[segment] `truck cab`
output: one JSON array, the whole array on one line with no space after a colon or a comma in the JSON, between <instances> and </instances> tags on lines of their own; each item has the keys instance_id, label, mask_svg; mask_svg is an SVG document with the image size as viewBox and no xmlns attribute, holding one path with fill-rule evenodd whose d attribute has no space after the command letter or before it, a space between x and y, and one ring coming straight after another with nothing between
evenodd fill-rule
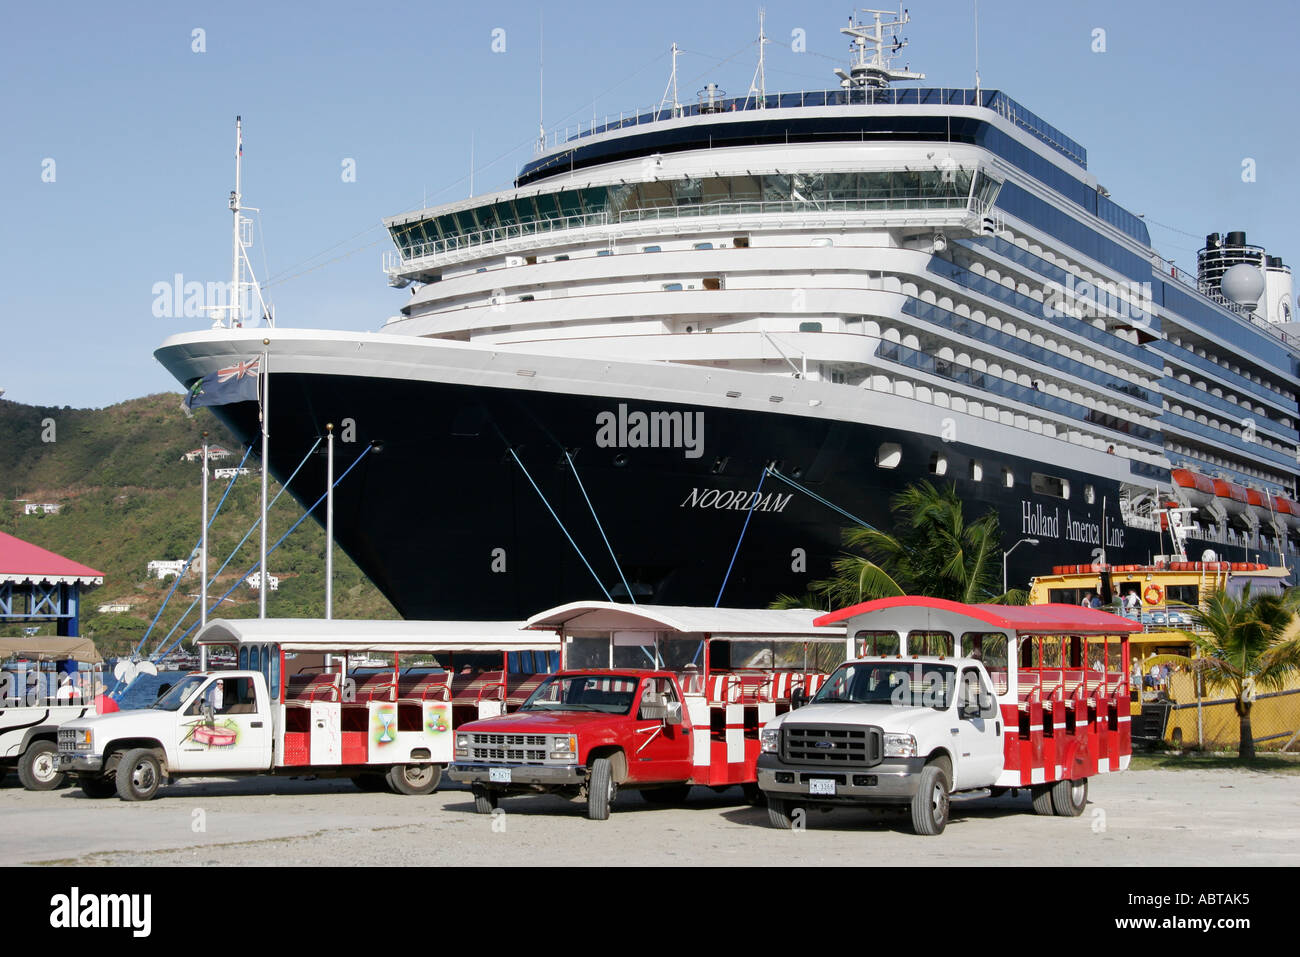
<instances>
[{"instance_id":1,"label":"truck cab","mask_svg":"<svg viewBox=\"0 0 1300 957\"><path fill-rule=\"evenodd\" d=\"M103 699L103 660L89 639L62 637L0 638L0 777L12 767L27 790L51 790L63 784L66 778L58 768L57 731L61 723L97 714Z\"/></svg>"},{"instance_id":2,"label":"truck cab","mask_svg":"<svg viewBox=\"0 0 1300 957\"><path fill-rule=\"evenodd\" d=\"M794 809L811 806L894 805L909 809L914 830L923 835L940 835L947 824L950 800L1024 788L1032 794L1035 813L1076 816L1086 805L1088 777L1127 768L1131 750L1127 636L1141 626L1116 615L1072 605L1009 606L964 604L933 598L902 596L863 603L819 618L817 624L845 623L856 655L834 672L807 706L766 723L756 772L775 828L790 828Z\"/></svg>"}]
</instances>

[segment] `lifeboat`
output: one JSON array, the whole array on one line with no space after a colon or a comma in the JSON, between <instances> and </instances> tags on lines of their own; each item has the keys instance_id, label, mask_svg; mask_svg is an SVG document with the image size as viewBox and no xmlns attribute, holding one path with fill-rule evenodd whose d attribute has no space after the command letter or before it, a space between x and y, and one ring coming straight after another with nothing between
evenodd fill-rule
<instances>
[{"instance_id":1,"label":"lifeboat","mask_svg":"<svg viewBox=\"0 0 1300 957\"><path fill-rule=\"evenodd\" d=\"M1198 508L1205 508L1215 500L1215 491L1214 482L1210 477L1185 468L1176 468L1171 470L1171 476L1175 485L1179 490L1179 497L1185 500L1188 505Z\"/></svg>"},{"instance_id":2,"label":"lifeboat","mask_svg":"<svg viewBox=\"0 0 1300 957\"><path fill-rule=\"evenodd\" d=\"M1260 524L1266 524L1272 521L1273 515L1270 503L1259 490L1247 487L1246 491L1247 497L1247 505L1249 510Z\"/></svg>"},{"instance_id":3,"label":"lifeboat","mask_svg":"<svg viewBox=\"0 0 1300 957\"><path fill-rule=\"evenodd\" d=\"M1283 496L1273 496L1273 505L1278 518L1286 524L1289 529L1300 531L1300 503Z\"/></svg>"},{"instance_id":4,"label":"lifeboat","mask_svg":"<svg viewBox=\"0 0 1300 957\"><path fill-rule=\"evenodd\" d=\"M1216 499L1229 516L1245 518L1249 510L1248 496L1246 487L1223 479L1213 479L1212 483Z\"/></svg>"}]
</instances>

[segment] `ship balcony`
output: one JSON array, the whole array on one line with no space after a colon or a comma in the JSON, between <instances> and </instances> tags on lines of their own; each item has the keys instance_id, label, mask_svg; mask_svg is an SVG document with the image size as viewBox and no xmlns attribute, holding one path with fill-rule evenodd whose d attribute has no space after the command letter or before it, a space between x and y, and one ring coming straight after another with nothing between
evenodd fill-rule
<instances>
[{"instance_id":1,"label":"ship balcony","mask_svg":"<svg viewBox=\"0 0 1300 957\"><path fill-rule=\"evenodd\" d=\"M689 204L624 210L616 214L604 211L494 227L410 246L407 251L387 250L382 265L391 285L399 285L433 276L449 264L538 249L545 245L608 244L644 236L725 230L787 230L860 227L873 228L907 227L979 234L991 201L986 196L958 196L831 200L808 203L789 201L750 201Z\"/></svg>"}]
</instances>

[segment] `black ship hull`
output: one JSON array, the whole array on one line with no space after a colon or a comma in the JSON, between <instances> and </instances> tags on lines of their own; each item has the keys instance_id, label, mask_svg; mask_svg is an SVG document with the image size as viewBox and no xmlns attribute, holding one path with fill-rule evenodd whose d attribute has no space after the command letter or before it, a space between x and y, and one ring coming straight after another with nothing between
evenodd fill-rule
<instances>
[{"instance_id":1,"label":"black ship hull","mask_svg":"<svg viewBox=\"0 0 1300 957\"><path fill-rule=\"evenodd\" d=\"M864 522L889 530L891 497L918 479L954 483L971 519L993 509L1000 519L1005 549L1031 536L1007 561L1007 579L1012 588L1058 564L1145 562L1169 549L1168 537L1120 522L1120 483L1014 454L871 425L781 414L584 395L362 376L283 373L272 376L270 471L279 480L287 479L330 421L337 431L336 475L373 446L335 491L335 540L406 618L522 618L565 601L606 597L664 604L762 607L781 594L803 594L809 582L828 573L850 519L764 470L767 465ZM697 447L642 447L635 412L649 408L703 424ZM214 409L242 441L258 443L257 404L239 403ZM304 506L316 501L325 485L323 456L311 456L289 489ZM1033 472L1047 472L1076 489L1070 499L1034 493L1030 479ZM876 464L885 443L898 445L896 467ZM323 505L313 515L323 524Z\"/></svg>"}]
</instances>

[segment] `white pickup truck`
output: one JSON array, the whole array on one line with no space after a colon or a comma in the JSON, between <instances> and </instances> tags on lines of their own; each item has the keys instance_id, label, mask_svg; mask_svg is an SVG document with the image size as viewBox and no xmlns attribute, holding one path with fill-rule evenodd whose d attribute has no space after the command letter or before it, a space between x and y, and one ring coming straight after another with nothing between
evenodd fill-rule
<instances>
[{"instance_id":1,"label":"white pickup truck","mask_svg":"<svg viewBox=\"0 0 1300 957\"><path fill-rule=\"evenodd\" d=\"M835 671L808 705L775 718L761 730L761 753L757 763L758 782L767 799L770 821L775 827L791 828L794 807L898 804L909 808L914 829L922 835L940 835L947 824L950 794L990 790L1002 775L1004 759L1003 722L987 671L978 659L892 656L849 661Z\"/></svg>"},{"instance_id":2,"label":"white pickup truck","mask_svg":"<svg viewBox=\"0 0 1300 957\"><path fill-rule=\"evenodd\" d=\"M264 675L253 670L187 674L151 707L68 721L58 728L59 770L71 774L88 797L101 798L116 794L126 801L151 800L167 778L275 773L327 775L354 777L384 774L393 790L411 795L435 790L440 769L430 762L430 745L424 733L385 728L382 759L364 749L353 757L319 745L298 757L274 743L286 736L280 724L291 709L301 710L303 722L327 722L339 705L331 703L273 706Z\"/></svg>"}]
</instances>

